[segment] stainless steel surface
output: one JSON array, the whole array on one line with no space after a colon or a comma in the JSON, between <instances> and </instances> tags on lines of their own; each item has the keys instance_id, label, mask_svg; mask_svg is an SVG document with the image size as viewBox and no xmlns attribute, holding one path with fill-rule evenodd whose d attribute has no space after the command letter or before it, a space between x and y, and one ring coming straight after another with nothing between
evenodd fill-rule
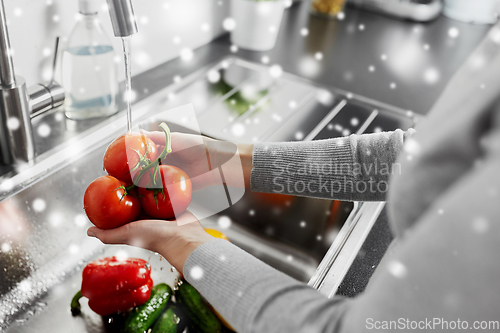
<instances>
[{"instance_id":1,"label":"stainless steel surface","mask_svg":"<svg viewBox=\"0 0 500 333\"><path fill-rule=\"evenodd\" d=\"M107 0L109 11L115 37L127 37L138 32L136 21L131 0Z\"/></svg>"},{"instance_id":2,"label":"stainless steel surface","mask_svg":"<svg viewBox=\"0 0 500 333\"><path fill-rule=\"evenodd\" d=\"M28 89L30 105L31 114L31 118L38 116L49 110L54 109L60 106L64 103L65 95L64 89L61 85L54 81L45 84L39 83L33 86Z\"/></svg>"},{"instance_id":3,"label":"stainless steel surface","mask_svg":"<svg viewBox=\"0 0 500 333\"><path fill-rule=\"evenodd\" d=\"M30 161L34 156L34 146L29 113L29 106L27 98L26 82L20 77L15 77L12 56L3 1L0 2L0 81L1 85L0 118L0 123L1 129L0 136L1 164L11 164Z\"/></svg>"},{"instance_id":4,"label":"stainless steel surface","mask_svg":"<svg viewBox=\"0 0 500 333\"><path fill-rule=\"evenodd\" d=\"M443 4L441 0L348 0L348 3L352 4L362 9L372 11L389 15L397 18L413 20L413 21L426 22L435 19L441 14L443 8Z\"/></svg>"},{"instance_id":5,"label":"stainless steel surface","mask_svg":"<svg viewBox=\"0 0 500 333\"><path fill-rule=\"evenodd\" d=\"M12 164L25 163L33 159L35 154L28 100L28 94L25 81L22 77L16 77L14 86L6 87L1 87L0 118L0 124L1 128L0 137L0 145L2 160L2 164Z\"/></svg>"},{"instance_id":6,"label":"stainless steel surface","mask_svg":"<svg viewBox=\"0 0 500 333\"><path fill-rule=\"evenodd\" d=\"M386 203L378 203L367 202L363 203L358 203L350 217L344 224L337 237L318 267L315 273L307 284L316 289L329 298L334 296L356 257L385 204Z\"/></svg>"},{"instance_id":7,"label":"stainless steel surface","mask_svg":"<svg viewBox=\"0 0 500 333\"><path fill-rule=\"evenodd\" d=\"M64 103L65 96L65 92L63 87L55 81L54 74L55 76L56 69L58 62L59 49L60 41L60 37L56 37L52 67L52 76L48 83L44 84L40 83L33 86L28 89L30 103L31 117L32 118L42 114L46 111L59 107Z\"/></svg>"}]
</instances>

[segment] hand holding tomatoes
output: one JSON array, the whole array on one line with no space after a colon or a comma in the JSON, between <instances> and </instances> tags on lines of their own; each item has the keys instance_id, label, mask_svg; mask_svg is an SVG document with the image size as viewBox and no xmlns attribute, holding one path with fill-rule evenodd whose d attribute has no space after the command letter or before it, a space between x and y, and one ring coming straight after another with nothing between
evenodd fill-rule
<instances>
[{"instance_id":1,"label":"hand holding tomatoes","mask_svg":"<svg viewBox=\"0 0 500 333\"><path fill-rule=\"evenodd\" d=\"M104 156L104 167L109 175L100 177L93 181L86 190L84 197L84 208L89 220L100 229L112 229L133 221L139 216L142 207L146 214L152 217L162 219L171 219L185 211L191 201L192 187L191 182L187 174L177 167L166 165L161 165L161 161L171 152L170 133L167 125L163 123L160 126L165 134L165 139L161 143L165 145L160 153L156 143L141 133L128 133L119 137L108 146Z\"/></svg>"}]
</instances>

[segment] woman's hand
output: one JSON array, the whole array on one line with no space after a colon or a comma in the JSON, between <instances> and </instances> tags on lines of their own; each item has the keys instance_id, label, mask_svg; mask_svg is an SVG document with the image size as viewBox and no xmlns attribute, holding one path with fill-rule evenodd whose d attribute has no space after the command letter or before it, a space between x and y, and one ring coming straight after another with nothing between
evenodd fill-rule
<instances>
[{"instance_id":1,"label":"woman's hand","mask_svg":"<svg viewBox=\"0 0 500 333\"><path fill-rule=\"evenodd\" d=\"M215 140L201 135L197 135L174 132L171 136L172 153L169 153L164 163L178 167L188 174L191 180L194 191L199 190L212 185L221 185L221 168L224 165L228 166L223 170L223 179L226 184L237 187L249 186L252 163L252 157L253 145L241 144L236 145L230 142ZM165 136L163 132L147 132L146 135L159 145L165 145ZM234 158L235 156L239 161Z\"/></svg>"},{"instance_id":2,"label":"woman's hand","mask_svg":"<svg viewBox=\"0 0 500 333\"><path fill-rule=\"evenodd\" d=\"M213 237L206 233L197 219L190 212L186 211L176 221L152 220L142 220L129 223L119 228L104 230L93 227L89 228L87 232L88 236L99 238L104 244L125 244L150 250L160 254L180 272L182 272L184 264L191 253L200 245L213 239Z\"/></svg>"}]
</instances>

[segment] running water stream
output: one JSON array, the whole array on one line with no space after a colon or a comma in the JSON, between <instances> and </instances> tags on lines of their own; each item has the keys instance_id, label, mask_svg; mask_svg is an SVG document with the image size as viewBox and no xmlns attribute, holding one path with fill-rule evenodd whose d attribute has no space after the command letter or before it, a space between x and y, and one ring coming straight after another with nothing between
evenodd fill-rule
<instances>
[{"instance_id":1,"label":"running water stream","mask_svg":"<svg viewBox=\"0 0 500 333\"><path fill-rule=\"evenodd\" d=\"M125 99L127 106L127 133L132 133L132 101L131 78L131 65L130 58L131 42L130 35L126 37L122 37L123 51L124 56L125 74Z\"/></svg>"}]
</instances>

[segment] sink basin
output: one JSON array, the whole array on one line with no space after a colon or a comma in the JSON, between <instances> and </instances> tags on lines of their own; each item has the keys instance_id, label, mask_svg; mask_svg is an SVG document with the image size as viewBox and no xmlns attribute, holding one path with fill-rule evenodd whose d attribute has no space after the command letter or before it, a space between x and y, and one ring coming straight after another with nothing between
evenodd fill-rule
<instances>
[{"instance_id":1,"label":"sink basin","mask_svg":"<svg viewBox=\"0 0 500 333\"><path fill-rule=\"evenodd\" d=\"M0 327L10 332L42 331L59 332L104 332L105 328L101 318L84 306L84 318L71 318L68 302L81 285L81 269L89 261L97 257L113 255L134 256L150 260L154 273L155 284L161 281L172 283L176 275L165 260L151 252L124 246L104 246L98 240L88 238L84 231L91 225L82 210L84 190L91 181L104 173L102 169L102 156L108 144L125 129L125 114L121 112L116 116L94 123L89 129L82 131L37 157L36 163L9 174L0 181L0 271ZM134 105L134 123L145 129L156 129L159 122L166 121L174 131L193 132L233 142L294 141L336 137L353 133L373 132L411 127L418 119L400 109L329 87L319 87L308 81L256 64L233 58L227 58L211 66L203 68L173 85L165 88ZM219 195L228 200L215 207L204 200L194 200L189 208L201 221L203 225L223 231L233 243L272 266L310 285L331 296L342 277L337 273L332 280L332 268L342 272L348 268L359 245L383 204L365 204L257 193L222 186L211 190L210 195ZM60 130L62 138L71 130L57 114L49 114L43 121Z\"/></svg>"}]
</instances>

